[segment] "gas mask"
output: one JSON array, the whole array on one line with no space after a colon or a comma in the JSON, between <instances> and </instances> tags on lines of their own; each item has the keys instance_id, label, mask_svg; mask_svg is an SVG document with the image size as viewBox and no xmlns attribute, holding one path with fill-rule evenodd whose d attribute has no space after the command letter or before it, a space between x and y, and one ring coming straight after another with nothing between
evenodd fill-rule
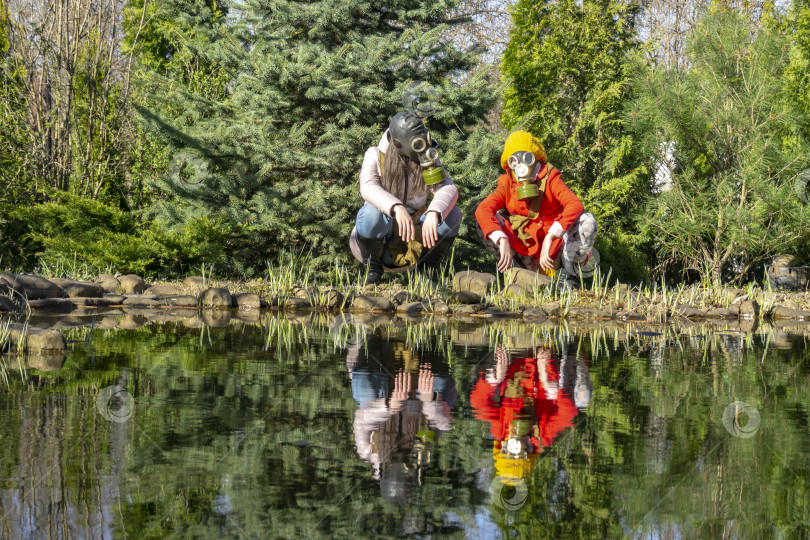
<instances>
[{"instance_id":1,"label":"gas mask","mask_svg":"<svg viewBox=\"0 0 810 540\"><path fill-rule=\"evenodd\" d=\"M444 171L438 165L438 152L436 148L437 144L425 127L419 117L412 113L400 112L392 118L389 128L389 132L393 145L400 154L419 163L423 170L424 183L429 186L441 182L444 178Z\"/></svg>"},{"instance_id":2,"label":"gas mask","mask_svg":"<svg viewBox=\"0 0 810 540\"><path fill-rule=\"evenodd\" d=\"M512 154L508 159L507 164L513 172L516 181L520 184L517 190L517 195L520 200L525 200L540 196L540 194L536 184L532 183L535 179L537 174L537 160L532 152L524 151L519 151Z\"/></svg>"},{"instance_id":3,"label":"gas mask","mask_svg":"<svg viewBox=\"0 0 810 540\"><path fill-rule=\"evenodd\" d=\"M522 459L527 457L531 448L529 437L531 430L530 421L524 418L520 418L512 421L510 427L508 439L504 441L501 447L501 454L505 457L516 459Z\"/></svg>"}]
</instances>

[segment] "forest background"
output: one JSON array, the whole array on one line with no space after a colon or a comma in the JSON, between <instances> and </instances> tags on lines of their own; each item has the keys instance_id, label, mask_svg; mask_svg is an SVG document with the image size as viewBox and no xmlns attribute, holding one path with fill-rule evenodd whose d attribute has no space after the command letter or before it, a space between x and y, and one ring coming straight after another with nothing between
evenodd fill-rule
<instances>
[{"instance_id":1,"label":"forest background","mask_svg":"<svg viewBox=\"0 0 810 540\"><path fill-rule=\"evenodd\" d=\"M602 264L625 282L649 280L735 282L762 279L762 265L776 254L794 254L804 261L809 253L810 145L810 5L803 0L779 4L761 1L645 0L323 0L306 2L275 0L0 0L0 268L30 272L46 265L170 277L196 273L204 265L213 265L221 276L256 279L284 253L306 254L317 271L344 264L360 272L346 244L360 203L357 178L364 150L377 142L393 113L406 107L419 111L441 145L439 155L459 188L464 219L453 265L493 271L494 265L476 239L473 212L478 202L495 187L502 145L510 129L527 129L543 141L551 162L599 221Z\"/></svg>"}]
</instances>

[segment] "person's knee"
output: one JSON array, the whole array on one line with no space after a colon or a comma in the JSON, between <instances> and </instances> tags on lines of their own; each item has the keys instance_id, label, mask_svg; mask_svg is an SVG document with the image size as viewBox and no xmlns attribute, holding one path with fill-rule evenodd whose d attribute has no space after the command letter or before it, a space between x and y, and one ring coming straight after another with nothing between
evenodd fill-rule
<instances>
[{"instance_id":1,"label":"person's knee","mask_svg":"<svg viewBox=\"0 0 810 540\"><path fill-rule=\"evenodd\" d=\"M463 216L458 206L454 206L451 211L438 227L437 231L441 237L457 237Z\"/></svg>"},{"instance_id":2,"label":"person's knee","mask_svg":"<svg viewBox=\"0 0 810 540\"><path fill-rule=\"evenodd\" d=\"M358 211L356 223L356 228L358 236L365 238L383 238L387 236L390 231L391 223L391 218L385 215L372 205L367 203Z\"/></svg>"}]
</instances>

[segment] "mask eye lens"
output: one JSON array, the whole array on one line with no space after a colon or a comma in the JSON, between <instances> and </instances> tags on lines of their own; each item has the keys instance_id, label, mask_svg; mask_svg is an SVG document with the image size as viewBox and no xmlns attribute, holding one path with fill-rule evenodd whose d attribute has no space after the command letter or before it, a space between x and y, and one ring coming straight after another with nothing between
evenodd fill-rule
<instances>
[{"instance_id":1,"label":"mask eye lens","mask_svg":"<svg viewBox=\"0 0 810 540\"><path fill-rule=\"evenodd\" d=\"M427 147L427 143L425 139L421 138L417 138L412 141L411 146L415 152L420 153L424 151Z\"/></svg>"},{"instance_id":2,"label":"mask eye lens","mask_svg":"<svg viewBox=\"0 0 810 540\"><path fill-rule=\"evenodd\" d=\"M522 160L526 165L530 166L534 165L536 160L535 155L530 152L524 152Z\"/></svg>"},{"instance_id":3,"label":"mask eye lens","mask_svg":"<svg viewBox=\"0 0 810 540\"><path fill-rule=\"evenodd\" d=\"M517 165L518 165L519 161L517 154L512 154L508 159L507 163L510 168L514 170Z\"/></svg>"},{"instance_id":4,"label":"mask eye lens","mask_svg":"<svg viewBox=\"0 0 810 540\"><path fill-rule=\"evenodd\" d=\"M435 161L438 157L438 153L436 149L431 147L430 149L429 147L425 154L428 159L431 160Z\"/></svg>"}]
</instances>

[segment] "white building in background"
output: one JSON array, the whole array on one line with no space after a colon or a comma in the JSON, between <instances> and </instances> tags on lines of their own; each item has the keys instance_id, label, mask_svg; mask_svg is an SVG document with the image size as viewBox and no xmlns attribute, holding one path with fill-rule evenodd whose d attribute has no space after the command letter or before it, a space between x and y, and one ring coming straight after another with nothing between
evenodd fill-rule
<instances>
[{"instance_id":1,"label":"white building in background","mask_svg":"<svg viewBox=\"0 0 810 540\"><path fill-rule=\"evenodd\" d=\"M656 168L654 179L654 191L658 193L671 190L673 183L672 177L676 165L674 156L675 146L675 142L663 142L661 145L661 155Z\"/></svg>"}]
</instances>

